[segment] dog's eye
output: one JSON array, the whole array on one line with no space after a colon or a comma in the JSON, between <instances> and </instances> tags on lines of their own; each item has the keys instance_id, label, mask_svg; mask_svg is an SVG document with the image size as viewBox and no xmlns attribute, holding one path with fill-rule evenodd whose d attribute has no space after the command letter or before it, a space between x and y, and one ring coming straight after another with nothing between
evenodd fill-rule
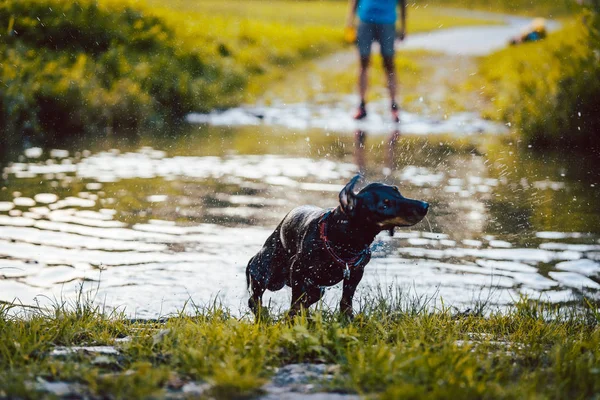
<instances>
[{"instance_id":1,"label":"dog's eye","mask_svg":"<svg viewBox=\"0 0 600 400\"><path fill-rule=\"evenodd\" d=\"M389 206L390 202L390 200L388 199L384 199L383 202L383 208L385 209Z\"/></svg>"}]
</instances>

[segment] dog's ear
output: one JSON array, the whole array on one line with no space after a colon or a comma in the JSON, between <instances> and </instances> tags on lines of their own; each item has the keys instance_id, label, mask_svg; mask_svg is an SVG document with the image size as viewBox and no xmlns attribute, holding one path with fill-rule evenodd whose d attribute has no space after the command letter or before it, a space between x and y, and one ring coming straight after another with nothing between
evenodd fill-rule
<instances>
[{"instance_id":1,"label":"dog's ear","mask_svg":"<svg viewBox=\"0 0 600 400\"><path fill-rule=\"evenodd\" d=\"M356 184L362 177L361 175L355 175L350 181L341 191L339 194L339 200L342 210L346 215L351 216L353 215L355 210L356 204L356 195L354 192L354 187Z\"/></svg>"}]
</instances>

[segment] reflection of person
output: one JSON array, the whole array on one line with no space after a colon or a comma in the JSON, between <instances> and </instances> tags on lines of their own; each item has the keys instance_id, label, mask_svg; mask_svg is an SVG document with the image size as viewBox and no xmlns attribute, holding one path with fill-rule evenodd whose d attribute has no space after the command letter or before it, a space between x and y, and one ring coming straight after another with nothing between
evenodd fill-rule
<instances>
[{"instance_id":1,"label":"reflection of person","mask_svg":"<svg viewBox=\"0 0 600 400\"><path fill-rule=\"evenodd\" d=\"M405 37L406 17L406 0L349 0L349 13L346 27L353 27L355 23L355 14L359 15L359 23L357 31L357 44L360 60L359 85L360 104L354 116L358 120L365 118L367 114L366 109L366 95L368 80L368 69L370 61L371 46L374 41L378 42L383 60L391 102L391 108L392 117L395 122L399 122L399 110L395 99L396 95L396 76L394 62L394 43L396 35L396 4L401 10L401 25L397 35L402 41Z\"/></svg>"},{"instance_id":2,"label":"reflection of person","mask_svg":"<svg viewBox=\"0 0 600 400\"><path fill-rule=\"evenodd\" d=\"M385 167L383 171L384 175L389 176L396 168L395 151L398 140L400 137L400 131L396 129L390 135L386 141L387 144L385 162ZM355 133L355 162L358 168L358 172L363 175L366 175L365 143L367 134L364 130L359 129Z\"/></svg>"}]
</instances>

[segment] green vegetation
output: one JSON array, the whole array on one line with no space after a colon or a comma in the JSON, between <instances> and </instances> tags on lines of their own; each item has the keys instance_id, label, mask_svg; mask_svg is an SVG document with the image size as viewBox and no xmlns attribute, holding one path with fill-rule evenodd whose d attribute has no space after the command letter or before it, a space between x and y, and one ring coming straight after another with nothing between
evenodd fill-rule
<instances>
[{"instance_id":1,"label":"green vegetation","mask_svg":"<svg viewBox=\"0 0 600 400\"><path fill-rule=\"evenodd\" d=\"M84 303L68 306L60 305L49 311L32 311L28 317L15 317L16 307L4 305L0 311L0 397L37 398L35 382L67 382L75 385L79 394L113 398L156 397L178 390L186 382L208 383L208 395L219 398L256 395L274 373L274 368L300 362L335 364L335 379L324 384L324 390L377 395L381 398L520 398L591 398L600 391L600 309L590 304L558 307L522 300L502 313L494 311L485 317L478 313L456 313L447 308L430 311L427 299L407 299L398 293L380 293L363 301L361 311L352 322L345 321L340 315L323 310L298 317L294 321L266 319L255 324L248 317L236 318L217 306L196 310L191 317L182 313L163 322L129 321L121 314L104 315L99 308ZM57 346L74 346L78 345L114 345L119 351L118 355L100 356L79 351L57 357L50 352Z\"/></svg>"},{"instance_id":2,"label":"green vegetation","mask_svg":"<svg viewBox=\"0 0 600 400\"><path fill-rule=\"evenodd\" d=\"M574 0L507 0L503 1L487 0L432 0L427 3L437 6L446 6L485 10L492 12L500 12L516 14L521 14L533 16L552 17L557 17L572 14L581 10L581 6Z\"/></svg>"},{"instance_id":3,"label":"green vegetation","mask_svg":"<svg viewBox=\"0 0 600 400\"><path fill-rule=\"evenodd\" d=\"M208 16L226 19L230 22L238 23L242 21L257 21L270 24L275 23L286 30L296 27L322 27L334 31L341 39L341 31L347 16L347 1L281 0L200 0L196 1L182 0L174 0L166 4L158 0L146 0L148 5L162 10L171 10L177 12L177 17L192 21L198 18L202 20ZM433 30L441 27L477 25L490 23L489 19L484 19L462 15L448 15L448 9L432 7L424 7L411 3L408 10L410 18L407 22L409 32L420 32ZM295 43L287 43L287 48ZM264 40L272 40L271 37Z\"/></svg>"},{"instance_id":4,"label":"green vegetation","mask_svg":"<svg viewBox=\"0 0 600 400\"><path fill-rule=\"evenodd\" d=\"M563 148L576 146L587 149L598 147L599 142L597 132L600 125L600 55L600 15L591 12L579 17L560 31L550 35L546 40L507 48L484 59L481 68L481 72L485 81L485 92L492 102L493 108L489 113L492 117L509 121L520 132L527 143L538 145L559 145Z\"/></svg>"},{"instance_id":5,"label":"green vegetation","mask_svg":"<svg viewBox=\"0 0 600 400\"><path fill-rule=\"evenodd\" d=\"M225 69L221 60L212 60L203 53L213 54L214 50L191 51L190 44L182 42L162 19L146 14L143 9L109 2L82 1L76 2L57 0L27 1L3 1L0 5L0 21L5 21L9 31L0 37L0 49L4 60L0 67L2 83L6 88L0 101L1 107L0 121L6 140L16 133L25 132L33 135L40 132L65 136L107 128L123 130L136 128L141 122L164 118L176 119L194 107L211 107L226 96L233 96L243 86L245 79L241 70L234 68ZM21 138L12 136L14 142Z\"/></svg>"},{"instance_id":6,"label":"green vegetation","mask_svg":"<svg viewBox=\"0 0 600 400\"><path fill-rule=\"evenodd\" d=\"M45 139L78 135L84 133L114 132L120 136L144 126L160 125L164 122L179 122L186 113L233 105L253 98L264 89L266 83L283 76L292 65L343 48L342 29L346 8L344 2L282 1L203 1L197 2L177 1L167 4L151 0L147 4L141 1L89 0L2 0L0 4L0 52L3 60L0 64L0 82L4 88L0 97L0 143L6 144L39 139L43 132ZM449 17L439 10L414 10L409 28L413 31L434 29L441 25L447 26L480 23L478 19Z\"/></svg>"}]
</instances>

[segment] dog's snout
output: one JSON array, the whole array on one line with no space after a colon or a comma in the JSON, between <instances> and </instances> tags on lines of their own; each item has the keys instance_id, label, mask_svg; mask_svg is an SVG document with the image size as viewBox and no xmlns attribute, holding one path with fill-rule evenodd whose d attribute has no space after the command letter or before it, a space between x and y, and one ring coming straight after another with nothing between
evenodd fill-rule
<instances>
[{"instance_id":1,"label":"dog's snout","mask_svg":"<svg viewBox=\"0 0 600 400\"><path fill-rule=\"evenodd\" d=\"M429 204L426 202L418 200L416 200L414 204L413 210L414 216L420 219L424 218L427 213L429 208Z\"/></svg>"}]
</instances>

